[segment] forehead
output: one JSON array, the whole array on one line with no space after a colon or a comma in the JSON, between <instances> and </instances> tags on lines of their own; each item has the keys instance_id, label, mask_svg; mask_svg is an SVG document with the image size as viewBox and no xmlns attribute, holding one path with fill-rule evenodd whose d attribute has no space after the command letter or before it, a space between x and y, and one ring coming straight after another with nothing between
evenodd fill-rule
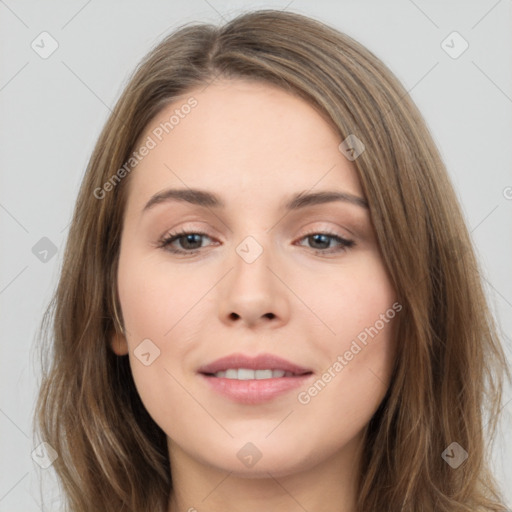
<instances>
[{"instance_id":1,"label":"forehead","mask_svg":"<svg viewBox=\"0 0 512 512\"><path fill-rule=\"evenodd\" d=\"M310 103L271 84L236 79L219 81L190 91L166 106L146 127L135 150L148 141L152 147L132 171L130 178L129 206L135 206L140 210L151 195L167 187L182 187L209 189L224 197L239 201L247 206L247 200L257 200L260 207L274 196L278 200L294 191L329 187L362 196L359 180L352 162L348 161L338 148L342 139L330 123Z\"/></svg>"}]
</instances>

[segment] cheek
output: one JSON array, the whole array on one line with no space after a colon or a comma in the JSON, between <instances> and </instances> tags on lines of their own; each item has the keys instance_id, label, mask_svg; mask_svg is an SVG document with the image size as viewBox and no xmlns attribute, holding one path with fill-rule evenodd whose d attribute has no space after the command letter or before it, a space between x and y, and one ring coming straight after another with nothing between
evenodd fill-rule
<instances>
[{"instance_id":1,"label":"cheek","mask_svg":"<svg viewBox=\"0 0 512 512\"><path fill-rule=\"evenodd\" d=\"M207 283L200 287L194 285L195 281L194 276L184 277L183 270L180 274L178 267L155 261L151 257L137 256L135 252L131 255L120 259L118 272L119 294L123 315L132 344L142 339L147 338L163 341L170 337L172 330L187 314L190 309L200 298Z\"/></svg>"},{"instance_id":2,"label":"cheek","mask_svg":"<svg viewBox=\"0 0 512 512\"><path fill-rule=\"evenodd\" d=\"M395 293L383 264L377 254L367 253L338 269L327 268L324 273L311 273L307 276L301 274L300 279L294 285L314 315L309 315L313 323L315 315L324 324L320 332L316 332L315 339L323 339L325 344L336 351L343 349L349 341L360 336L364 338L365 329L373 327L378 321L379 332L383 327L380 320L392 306L396 299ZM388 316L394 317L396 312L392 310Z\"/></svg>"},{"instance_id":3,"label":"cheek","mask_svg":"<svg viewBox=\"0 0 512 512\"><path fill-rule=\"evenodd\" d=\"M119 296L127 333L130 366L138 393L148 412L159 425L172 425L176 419L176 411L186 410L188 414L201 416L200 408L194 409L194 402L180 383L184 382L182 376L189 353L198 344L190 341L200 336L198 318L205 316L204 301L198 302L201 297L211 286L212 276L204 276L203 280L177 272L175 268L137 256L135 249L129 257L130 251L126 250L124 257L120 258L118 273Z\"/></svg>"},{"instance_id":4,"label":"cheek","mask_svg":"<svg viewBox=\"0 0 512 512\"><path fill-rule=\"evenodd\" d=\"M197 334L191 322L192 317L187 314L189 300L184 293L175 298L175 288L171 288L166 281L149 279L147 274L140 273L135 277L134 273L124 281L124 286L120 287L120 298L126 323L130 366L137 391L146 409L156 423L170 433L174 433L176 424L182 425L177 411L187 411L187 417L200 416L201 411L194 408L194 402L183 385L182 370L182 362L186 361L191 347L189 339Z\"/></svg>"},{"instance_id":5,"label":"cheek","mask_svg":"<svg viewBox=\"0 0 512 512\"><path fill-rule=\"evenodd\" d=\"M347 429L347 417L355 428L360 428L370 419L387 391L394 362L396 341L395 336L397 318L400 314L401 306L396 300L396 296L381 260L372 256L334 277L332 272L323 287L323 293L310 292L309 299L325 324L329 327L329 332L325 327L316 329L316 344L323 356L323 371L313 385L299 392L298 401L313 417L329 423L335 429ZM320 329L324 334L319 337Z\"/></svg>"},{"instance_id":6,"label":"cheek","mask_svg":"<svg viewBox=\"0 0 512 512\"><path fill-rule=\"evenodd\" d=\"M338 334L335 338L336 342L324 338L323 352L325 356L325 364L323 370L311 384L297 393L298 415L310 432L312 428L328 432L326 438L317 449L326 453L333 449L333 443L340 448L359 433L370 420L383 400L388 390L396 354L396 340L395 336L399 304L381 296L382 301L376 301L372 311L359 312L358 322L348 312L343 312L336 325Z\"/></svg>"}]
</instances>

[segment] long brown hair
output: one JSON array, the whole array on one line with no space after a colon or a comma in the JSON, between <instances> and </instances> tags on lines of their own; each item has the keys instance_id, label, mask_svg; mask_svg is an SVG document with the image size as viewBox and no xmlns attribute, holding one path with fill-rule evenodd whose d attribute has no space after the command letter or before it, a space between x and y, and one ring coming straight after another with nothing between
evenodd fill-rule
<instances>
[{"instance_id":1,"label":"long brown hair","mask_svg":"<svg viewBox=\"0 0 512 512\"><path fill-rule=\"evenodd\" d=\"M123 321L115 321L119 307L117 295L117 265L129 172L105 193L97 193L128 162L145 127L165 105L216 79L241 77L275 84L311 103L339 132L340 142L353 133L367 149L354 161L368 204L383 258L403 309L397 324L397 355L389 391L367 427L358 492L358 511L506 511L488 465L495 431L502 397L503 378L511 376L481 285L477 263L459 205L443 163L423 118L402 85L379 59L355 40L320 22L299 14L272 10L247 12L221 26L194 24L181 27L152 50L135 71L101 133L81 185L67 243L59 284L41 325L43 376L35 414L39 437L50 444L60 455L53 464L70 511L166 511L172 482L165 435L144 408L133 382L127 356L116 356L110 348L110 340ZM461 466L454 470L441 455L455 441L470 454Z\"/></svg>"}]
</instances>

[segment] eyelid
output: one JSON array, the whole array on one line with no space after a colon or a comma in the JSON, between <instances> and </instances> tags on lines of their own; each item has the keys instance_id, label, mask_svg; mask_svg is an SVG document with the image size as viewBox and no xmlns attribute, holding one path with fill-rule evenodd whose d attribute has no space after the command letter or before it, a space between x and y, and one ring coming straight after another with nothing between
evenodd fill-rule
<instances>
[{"instance_id":1,"label":"eyelid","mask_svg":"<svg viewBox=\"0 0 512 512\"><path fill-rule=\"evenodd\" d=\"M358 238L357 234L354 230L342 225L335 222L317 221L312 221L305 226L308 226L302 229L306 234L310 233L323 232L327 233L344 238L351 237ZM347 236L343 235L343 231L347 233Z\"/></svg>"}]
</instances>

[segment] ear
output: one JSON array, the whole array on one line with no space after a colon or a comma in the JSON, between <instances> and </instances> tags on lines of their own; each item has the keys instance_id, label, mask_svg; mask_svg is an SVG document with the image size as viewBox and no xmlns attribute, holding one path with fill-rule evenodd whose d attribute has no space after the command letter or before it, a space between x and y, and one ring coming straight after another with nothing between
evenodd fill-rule
<instances>
[{"instance_id":1,"label":"ear","mask_svg":"<svg viewBox=\"0 0 512 512\"><path fill-rule=\"evenodd\" d=\"M116 331L111 338L110 346L114 353L119 356L125 355L129 353L128 344L125 336L120 333Z\"/></svg>"}]
</instances>

